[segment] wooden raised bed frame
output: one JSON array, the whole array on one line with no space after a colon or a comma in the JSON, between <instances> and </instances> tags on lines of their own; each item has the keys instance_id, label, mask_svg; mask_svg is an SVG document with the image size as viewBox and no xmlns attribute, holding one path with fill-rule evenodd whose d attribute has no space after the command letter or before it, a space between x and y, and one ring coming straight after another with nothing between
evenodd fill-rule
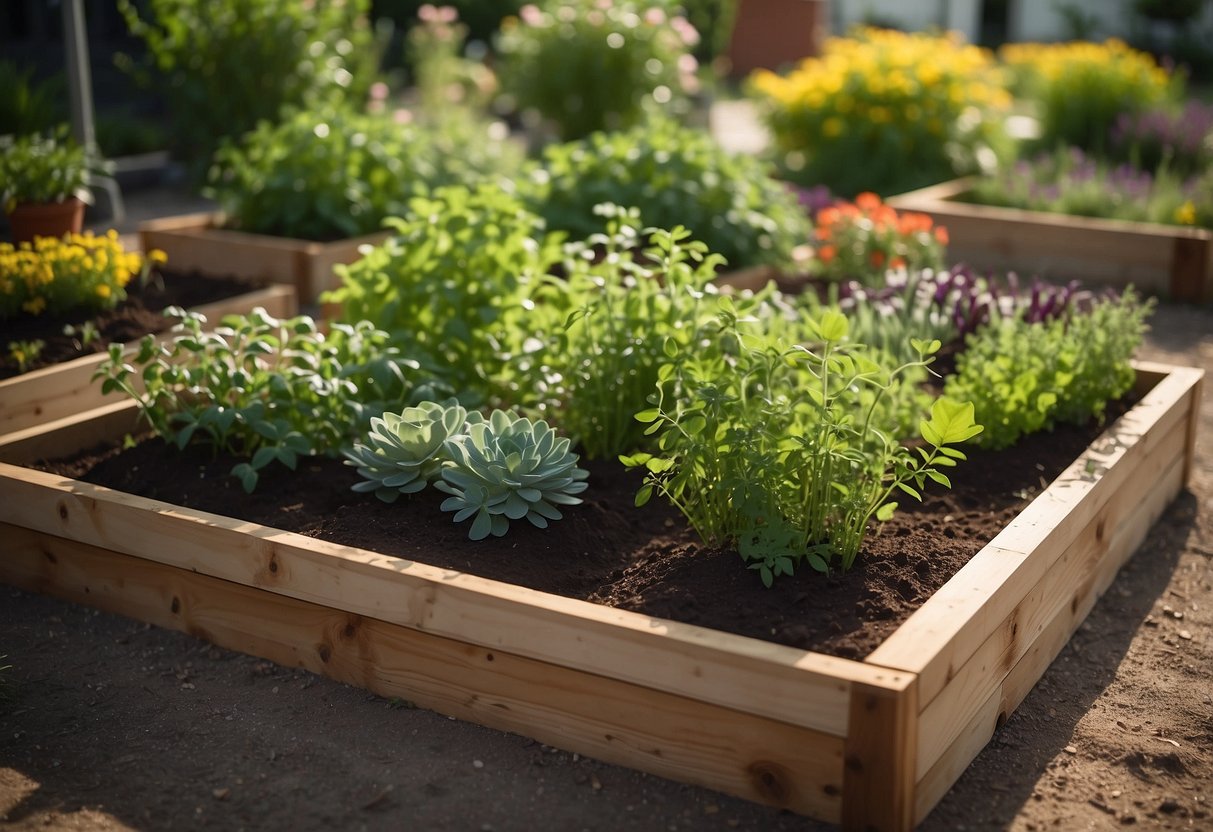
<instances>
[{"instance_id":1,"label":"wooden raised bed frame","mask_svg":"<svg viewBox=\"0 0 1213 832\"><path fill-rule=\"evenodd\" d=\"M1023 278L1036 274L1054 281L1077 280L1123 287L1131 284L1144 291L1190 302L1213 301L1213 232L1204 229L1093 218L982 205L959 201L972 187L972 178L962 178L891 197L886 202L896 209L926 213L949 230L948 261L962 262L980 270L1017 270Z\"/></svg>"},{"instance_id":2,"label":"wooden raised bed frame","mask_svg":"<svg viewBox=\"0 0 1213 832\"><path fill-rule=\"evenodd\" d=\"M228 274L265 279L294 286L302 304L318 305L320 294L339 285L334 272L335 265L352 263L360 257L359 248L365 244L378 244L390 236L387 231L345 240L323 243L223 229L224 214L207 212L146 221L139 230L143 250L161 249L175 268L211 274Z\"/></svg>"},{"instance_id":3,"label":"wooden raised bed frame","mask_svg":"<svg viewBox=\"0 0 1213 832\"><path fill-rule=\"evenodd\" d=\"M122 394L103 395L98 384L92 382L92 375L108 357L108 353L96 353L46 367L0 381L0 436L32 428L124 399ZM294 290L288 286L276 285L195 307L193 310L206 316L209 321L217 321L226 315L245 313L262 306L276 318L296 315L298 306Z\"/></svg>"},{"instance_id":4,"label":"wooden raised bed frame","mask_svg":"<svg viewBox=\"0 0 1213 832\"><path fill-rule=\"evenodd\" d=\"M1034 684L1185 482L1191 464L1202 371L1144 363L1139 368L1140 402L1102 434L1078 460L864 662L840 659L569 599L158 502L12 465L131 430L133 406L123 404L22 437L0 438L0 531L8 552L0 561L0 581L194 634L223 646L319 673L449 714L612 762L783 807L851 828L903 830L924 818Z\"/></svg>"}]
</instances>

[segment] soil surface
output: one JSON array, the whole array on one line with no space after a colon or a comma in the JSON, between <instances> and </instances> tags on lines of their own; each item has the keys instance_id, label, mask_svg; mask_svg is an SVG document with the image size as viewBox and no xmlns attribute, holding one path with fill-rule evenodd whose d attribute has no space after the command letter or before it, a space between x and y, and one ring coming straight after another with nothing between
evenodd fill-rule
<instances>
[{"instance_id":1,"label":"soil surface","mask_svg":"<svg viewBox=\"0 0 1213 832\"><path fill-rule=\"evenodd\" d=\"M167 330L174 322L162 314L168 306L194 307L253 291L264 286L264 281L235 277L216 277L195 273L160 271L144 285L129 284L127 298L112 309L103 311L90 318L86 315L69 313L58 316L27 316L4 322L4 340L0 347L0 379L90 354L105 351L111 343L130 343L147 334ZM45 345L36 359L22 370L13 359L7 347L10 342L42 340ZM82 337L80 331L87 320L97 330L91 338ZM65 334L65 327L71 327L75 332Z\"/></svg>"},{"instance_id":2,"label":"soil surface","mask_svg":"<svg viewBox=\"0 0 1213 832\"><path fill-rule=\"evenodd\" d=\"M0 653L7 653L6 698L0 706L0 815L15 829L628 829L826 829L803 818L548 748L523 738L468 725L302 672L212 647L194 638L0 587ZM1206 385L1193 479L1040 682L926 821L926 829L1213 828L1213 566L1213 384ZM1145 357L1213 369L1213 309L1163 305L1158 309ZM614 510L609 503L587 504L586 513ZM631 589L649 604L646 586Z\"/></svg>"}]
</instances>

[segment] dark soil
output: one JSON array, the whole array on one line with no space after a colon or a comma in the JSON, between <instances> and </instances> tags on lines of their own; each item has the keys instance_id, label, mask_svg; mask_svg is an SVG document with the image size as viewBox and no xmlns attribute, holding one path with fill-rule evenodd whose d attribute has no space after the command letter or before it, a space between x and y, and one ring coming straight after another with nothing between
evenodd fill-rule
<instances>
[{"instance_id":1,"label":"dark soil","mask_svg":"<svg viewBox=\"0 0 1213 832\"><path fill-rule=\"evenodd\" d=\"M0 347L0 379L17 375L22 371L6 349L9 342L42 340L45 344L37 360L26 367L26 371L63 362L85 355L105 351L111 343L130 343L147 334L165 331L173 322L161 313L169 306L195 307L262 288L266 282L240 277L215 277L201 274L164 271L144 285L129 284L127 298L113 309L101 312L90 318L85 314L67 314L55 317L44 316L24 317L4 322L4 342ZM65 326L76 328L90 320L97 330L97 336L87 344L82 343L79 334L64 335Z\"/></svg>"},{"instance_id":2,"label":"dark soil","mask_svg":"<svg viewBox=\"0 0 1213 832\"><path fill-rule=\"evenodd\" d=\"M845 574L819 575L806 566L767 589L734 551L704 547L676 512L655 499L641 510L632 505L641 475L613 462L588 465L591 474L584 504L567 510L565 518L542 531L523 521L514 522L503 540L468 541L466 524L455 525L439 507L445 496L432 489L391 504L349 490L361 477L339 460L320 459L305 461L295 473L281 468L264 475L256 493L248 496L228 473L237 460L194 447L182 451L150 438L129 449L109 448L47 467L53 471L142 496L545 591L848 658L862 659L1005 526L1040 491L1081 453L1102 428L1094 423L1083 428L1067 427L1032 437L1007 453L973 450L951 477L955 488L930 490L922 504L903 500L903 509L876 534L871 534L854 568Z\"/></svg>"}]
</instances>

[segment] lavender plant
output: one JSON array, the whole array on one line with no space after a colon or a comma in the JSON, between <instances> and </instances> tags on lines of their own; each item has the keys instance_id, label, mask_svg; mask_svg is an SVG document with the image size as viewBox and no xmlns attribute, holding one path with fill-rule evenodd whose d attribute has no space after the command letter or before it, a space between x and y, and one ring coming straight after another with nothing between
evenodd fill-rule
<instances>
[{"instance_id":1,"label":"lavender plant","mask_svg":"<svg viewBox=\"0 0 1213 832\"><path fill-rule=\"evenodd\" d=\"M1168 170L1184 175L1198 174L1213 163L1213 105L1191 99L1178 111L1160 108L1140 113L1121 113L1111 129L1110 148L1115 158L1146 170L1157 170L1165 165Z\"/></svg>"}]
</instances>

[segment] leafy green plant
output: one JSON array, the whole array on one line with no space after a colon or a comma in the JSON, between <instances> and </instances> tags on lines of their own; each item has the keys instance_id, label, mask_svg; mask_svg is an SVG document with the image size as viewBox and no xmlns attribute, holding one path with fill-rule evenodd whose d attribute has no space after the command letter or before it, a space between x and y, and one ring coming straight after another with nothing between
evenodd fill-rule
<instances>
[{"instance_id":1,"label":"leafy green plant","mask_svg":"<svg viewBox=\"0 0 1213 832\"><path fill-rule=\"evenodd\" d=\"M990 167L1010 150L1002 119L1010 103L1001 75L988 51L962 43L957 35L910 34L869 28L855 30L851 37L827 39L822 55L805 59L784 77L761 69L750 78L750 91L758 100L786 175L801 183L828 186L834 193L849 197L868 190L885 196Z\"/></svg>"},{"instance_id":2,"label":"leafy green plant","mask_svg":"<svg viewBox=\"0 0 1213 832\"><path fill-rule=\"evenodd\" d=\"M471 190L464 187L439 188L432 196L412 199L405 217L388 222L396 234L352 265L337 268L343 284L326 298L341 304L343 321L369 320L392 334L393 343L447 380L463 401L492 398L492 379L501 361L498 354L511 348L508 342L511 330L503 318L507 312L520 312L526 284L545 273L558 256L553 243L545 242L542 221L500 188L483 185Z\"/></svg>"},{"instance_id":3,"label":"leafy green plant","mask_svg":"<svg viewBox=\"0 0 1213 832\"><path fill-rule=\"evenodd\" d=\"M138 403L142 414L156 434L181 448L194 441L249 459L231 469L247 492L255 489L260 471L275 461L293 470L301 455L334 455L363 433L371 418L415 400L432 398L441 388L390 345L388 335L367 322L332 325L326 335L306 316L278 320L259 308L245 316L228 316L214 331L206 331L204 316L171 307L166 314L181 318L169 343L161 344L151 335L140 342L137 355L125 360L122 345L111 345L108 358L95 373L104 392L121 391Z\"/></svg>"},{"instance_id":4,"label":"leafy green plant","mask_svg":"<svg viewBox=\"0 0 1213 832\"><path fill-rule=\"evenodd\" d=\"M85 321L78 325L66 324L63 329L63 334L68 337L74 338L81 348L86 348L100 337L100 332L92 319Z\"/></svg>"},{"instance_id":5,"label":"leafy green plant","mask_svg":"<svg viewBox=\"0 0 1213 832\"><path fill-rule=\"evenodd\" d=\"M39 361L42 352L46 346L46 342L40 339L9 341L8 350L10 360L16 364L19 373L24 373Z\"/></svg>"},{"instance_id":6,"label":"leafy green plant","mask_svg":"<svg viewBox=\"0 0 1213 832\"><path fill-rule=\"evenodd\" d=\"M332 100L363 101L376 72L381 51L365 18L370 0L151 0L139 3L133 0L119 0L118 6L132 34L146 42L148 58L139 65L126 56L119 63L145 85L161 89L172 111L174 149L181 157L203 169L224 137L240 136L264 120L275 120L284 107L305 107Z\"/></svg>"},{"instance_id":7,"label":"leafy green plant","mask_svg":"<svg viewBox=\"0 0 1213 832\"><path fill-rule=\"evenodd\" d=\"M1026 434L1051 429L1057 423L1083 424L1092 418L1101 418L1108 402L1130 391L1135 377L1129 358L1141 343L1152 302L1142 303L1131 289L1119 298L1098 300L1089 310L1035 325L1016 315L997 319L967 338L965 350L957 357L957 373L946 380L945 394L974 402L977 418L986 429L979 443L993 449L1009 447Z\"/></svg>"},{"instance_id":8,"label":"leafy green plant","mask_svg":"<svg viewBox=\"0 0 1213 832\"><path fill-rule=\"evenodd\" d=\"M764 165L755 158L725 151L704 131L685 127L663 118L620 133L597 133L582 141L550 146L543 153L542 168L520 187L529 204L544 217L550 230L567 230L575 240L603 230L606 221L593 208L604 202L638 209L645 223L664 229L682 225L735 268L761 264L783 265L791 261L793 249L807 240L811 225L792 191L770 177Z\"/></svg>"},{"instance_id":9,"label":"leafy green plant","mask_svg":"<svg viewBox=\"0 0 1213 832\"><path fill-rule=\"evenodd\" d=\"M654 111L683 112L685 92L694 88L697 63L689 51L700 39L685 17L667 14L665 2L649 4L625 0L603 3L592 0L550 0L539 7L529 4L520 9L519 18L503 21L497 43L503 89L517 109L533 112L550 125L563 140L577 139L599 130L617 130L632 127Z\"/></svg>"},{"instance_id":10,"label":"leafy green plant","mask_svg":"<svg viewBox=\"0 0 1213 832\"><path fill-rule=\"evenodd\" d=\"M442 510L455 512L455 523L474 517L468 536L475 541L490 535L501 537L506 533L510 520L525 518L537 528L546 528L549 520L562 519L558 505L576 505L582 502L576 495L586 490L588 472L577 467L578 456L570 452L570 439L558 437L546 422L530 420L511 412L496 410L486 419L477 413L470 414L465 431L448 439L444 446L452 463L443 467L435 488L451 495L442 504Z\"/></svg>"},{"instance_id":11,"label":"leafy green plant","mask_svg":"<svg viewBox=\"0 0 1213 832\"><path fill-rule=\"evenodd\" d=\"M65 80L63 73L58 73L43 81L35 81L33 67L22 68L14 62L3 60L0 64L0 123L5 131L21 136L50 130L67 119L69 115L65 103L67 98Z\"/></svg>"},{"instance_id":12,"label":"leafy green plant","mask_svg":"<svg viewBox=\"0 0 1213 832\"><path fill-rule=\"evenodd\" d=\"M8 212L18 203L44 203L61 202L72 197L88 200L89 196L87 186L91 174L104 172L108 166L70 139L65 126L57 130L43 134L15 135L0 135L0 204Z\"/></svg>"},{"instance_id":13,"label":"leafy green plant","mask_svg":"<svg viewBox=\"0 0 1213 832\"><path fill-rule=\"evenodd\" d=\"M892 498L900 491L919 500L927 480L951 487L944 470L965 456L953 446L980 433L971 404L940 398L918 428L922 443L911 448L882 430L881 400L902 373L927 364L940 343L914 341L915 361L891 367L860 344L848 340L848 319L835 309L805 321L807 345L773 337L741 320L725 299L717 333L676 351L661 370L653 407L635 414L657 438L658 452L620 457L626 465L645 468L648 473L636 503L645 504L655 491L669 498L708 545L734 545L767 586L805 560L817 571L852 567L872 519L887 521L898 506Z\"/></svg>"},{"instance_id":14,"label":"leafy green plant","mask_svg":"<svg viewBox=\"0 0 1213 832\"><path fill-rule=\"evenodd\" d=\"M1003 46L999 52L1000 59L1012 70L1016 93L1038 104L1041 127L1040 144L1047 148L1073 146L1098 153L1106 149L1115 120L1122 114L1143 112L1155 106L1176 102L1182 93L1182 79L1159 66L1150 55L1133 49L1120 40L1110 39L1101 44L1085 41L1049 44L1035 43L1014 43Z\"/></svg>"},{"instance_id":15,"label":"leafy green plant","mask_svg":"<svg viewBox=\"0 0 1213 832\"><path fill-rule=\"evenodd\" d=\"M511 400L532 407L561 426L578 441L588 459L607 458L635 449L643 441L643 429L631 416L653 390L660 365L669 360L665 351L675 343L690 344L697 336L701 322L713 320L717 295L711 282L721 258L712 254L684 228L640 230L636 212L604 207L602 212L610 214L608 232L565 247L564 276L547 278L534 292L530 311L521 322L528 336L523 349L511 358Z\"/></svg>"},{"instance_id":16,"label":"leafy green plant","mask_svg":"<svg viewBox=\"0 0 1213 832\"><path fill-rule=\"evenodd\" d=\"M563 518L556 505L578 505L588 472L576 467L577 455L570 452L570 439L558 437L545 421L532 421L513 412L494 410L488 418L477 412L469 413L454 401L443 404L428 402L374 419L367 444L358 444L346 454L348 464L356 467L365 480L353 486L355 491L373 492L383 501L393 503L400 494L416 493L430 484L450 495L442 504L442 510L455 512L455 523L474 517L468 536L474 540L506 534L510 521L525 518L538 528L546 528L549 521Z\"/></svg>"}]
</instances>

